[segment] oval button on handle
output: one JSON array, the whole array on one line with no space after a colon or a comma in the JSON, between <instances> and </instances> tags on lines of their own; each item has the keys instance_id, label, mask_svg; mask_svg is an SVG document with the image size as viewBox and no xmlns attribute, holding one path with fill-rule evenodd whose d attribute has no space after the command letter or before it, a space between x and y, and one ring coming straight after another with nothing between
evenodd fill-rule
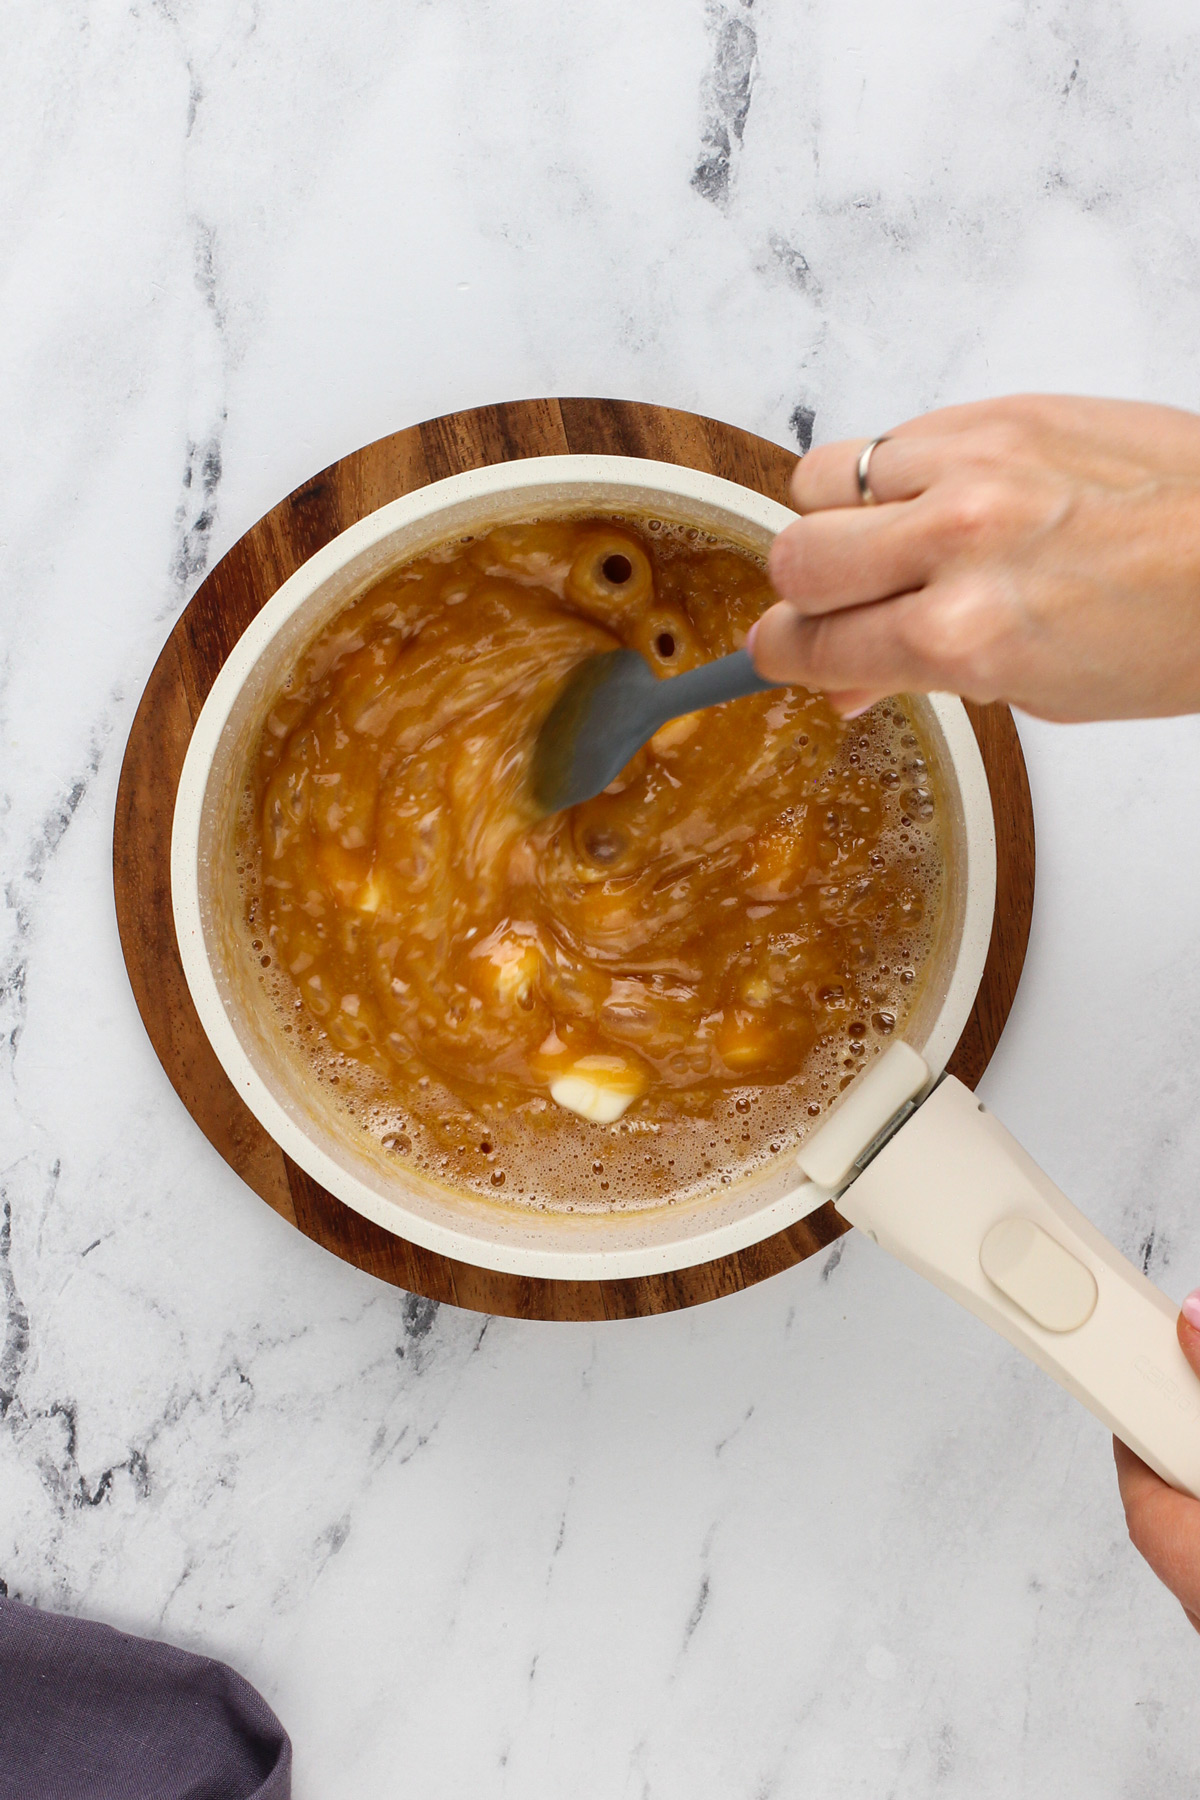
<instances>
[{"instance_id":1,"label":"oval button on handle","mask_svg":"<svg viewBox=\"0 0 1200 1800\"><path fill-rule=\"evenodd\" d=\"M1047 1372L1173 1486L1200 1499L1200 1384L1176 1338L1178 1307L1107 1241L961 1082L947 1076L837 1197L838 1213L974 1312Z\"/></svg>"},{"instance_id":2,"label":"oval button on handle","mask_svg":"<svg viewBox=\"0 0 1200 1800\"><path fill-rule=\"evenodd\" d=\"M1032 1219L1013 1215L996 1223L987 1233L980 1246L979 1261L985 1275L1003 1294L1046 1330L1057 1332L1073 1332L1088 1321L1097 1303L1098 1289L1093 1272Z\"/></svg>"}]
</instances>

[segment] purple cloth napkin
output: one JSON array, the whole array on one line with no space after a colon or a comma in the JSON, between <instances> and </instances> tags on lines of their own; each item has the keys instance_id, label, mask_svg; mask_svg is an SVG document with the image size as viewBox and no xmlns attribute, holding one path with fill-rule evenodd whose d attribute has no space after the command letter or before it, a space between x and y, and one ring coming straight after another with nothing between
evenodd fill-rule
<instances>
[{"instance_id":1,"label":"purple cloth napkin","mask_svg":"<svg viewBox=\"0 0 1200 1800\"><path fill-rule=\"evenodd\" d=\"M225 1664L162 1644L133 1637L101 1624L44 1612L0 1597L0 1800L289 1800L292 1749L287 1734L257 1691Z\"/></svg>"}]
</instances>

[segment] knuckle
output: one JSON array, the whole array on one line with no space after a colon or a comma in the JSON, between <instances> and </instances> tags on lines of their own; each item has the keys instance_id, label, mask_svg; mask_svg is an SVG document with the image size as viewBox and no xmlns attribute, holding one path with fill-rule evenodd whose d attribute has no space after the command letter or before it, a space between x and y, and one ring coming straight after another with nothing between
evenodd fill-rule
<instances>
[{"instance_id":1,"label":"knuckle","mask_svg":"<svg viewBox=\"0 0 1200 1800\"><path fill-rule=\"evenodd\" d=\"M1003 414L980 427L973 450L977 460L987 467L1002 467L1014 461L1028 445L1030 434L1029 425L1022 417L1009 414Z\"/></svg>"},{"instance_id":2,"label":"knuckle","mask_svg":"<svg viewBox=\"0 0 1200 1800\"><path fill-rule=\"evenodd\" d=\"M941 536L948 547L961 554L977 548L993 535L1004 515L1008 498L1008 489L1004 482L989 478L980 478L957 486L943 496L941 507Z\"/></svg>"},{"instance_id":3,"label":"knuckle","mask_svg":"<svg viewBox=\"0 0 1200 1800\"><path fill-rule=\"evenodd\" d=\"M987 582L974 582L934 594L908 614L903 625L905 646L913 657L921 661L935 680L982 697L998 685L1003 637L1002 608L998 597Z\"/></svg>"},{"instance_id":4,"label":"knuckle","mask_svg":"<svg viewBox=\"0 0 1200 1800\"><path fill-rule=\"evenodd\" d=\"M941 606L927 598L922 598L901 612L897 620L896 629L899 645L907 661L928 675L940 676L947 648Z\"/></svg>"}]
</instances>

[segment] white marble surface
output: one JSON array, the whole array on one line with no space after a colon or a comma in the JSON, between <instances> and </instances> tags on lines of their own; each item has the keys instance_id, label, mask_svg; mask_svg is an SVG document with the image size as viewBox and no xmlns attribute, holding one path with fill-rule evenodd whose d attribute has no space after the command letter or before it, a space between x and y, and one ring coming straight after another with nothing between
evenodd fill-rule
<instances>
[{"instance_id":1,"label":"white marble surface","mask_svg":"<svg viewBox=\"0 0 1200 1800\"><path fill-rule=\"evenodd\" d=\"M1200 402L1200 28L1188 0L1021 5L1009 0L708 0L350 0L69 0L7 13L0 417L3 586L0 1164L12 1235L0 1255L0 1573L12 1594L224 1655L264 1689L295 1737L298 1798L761 1800L773 1795L1156 1798L1193 1789L1200 1644L1126 1544L1107 1442L1098 1426L982 1328L859 1239L754 1291L688 1315L602 1327L517 1325L417 1303L326 1257L254 1200L192 1127L154 1060L125 984L113 917L108 854L119 760L138 694L171 622L205 568L290 486L349 448L422 417L497 397L605 391L704 410L782 440L811 412L818 439L877 428L930 405L1030 385ZM984 1093L1055 1177L1176 1297L1200 1279L1200 958L1196 952L1200 723L1078 729L1023 724L1040 831L1037 915L1026 977Z\"/></svg>"}]
</instances>

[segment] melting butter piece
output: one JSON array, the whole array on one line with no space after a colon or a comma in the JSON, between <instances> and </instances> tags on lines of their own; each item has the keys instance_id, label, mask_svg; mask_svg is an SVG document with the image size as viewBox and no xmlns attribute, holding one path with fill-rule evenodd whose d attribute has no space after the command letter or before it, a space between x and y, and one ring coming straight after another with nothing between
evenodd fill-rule
<instances>
[{"instance_id":1,"label":"melting butter piece","mask_svg":"<svg viewBox=\"0 0 1200 1800\"><path fill-rule=\"evenodd\" d=\"M377 913L385 898L382 885L377 875L373 872L359 890L355 903L357 910L372 914Z\"/></svg>"},{"instance_id":2,"label":"melting butter piece","mask_svg":"<svg viewBox=\"0 0 1200 1800\"><path fill-rule=\"evenodd\" d=\"M495 966L494 982L497 995L501 1003L523 1002L531 993L539 971L540 957L537 949L531 945L502 946L505 954L496 953L492 959Z\"/></svg>"},{"instance_id":3,"label":"melting butter piece","mask_svg":"<svg viewBox=\"0 0 1200 1800\"><path fill-rule=\"evenodd\" d=\"M615 1056L591 1055L582 1058L551 1084L550 1093L557 1104L590 1122L608 1124L619 1119L631 1103L645 1091L646 1080L640 1071Z\"/></svg>"},{"instance_id":4,"label":"melting butter piece","mask_svg":"<svg viewBox=\"0 0 1200 1800\"><path fill-rule=\"evenodd\" d=\"M717 1033L716 1046L723 1061L730 1069L741 1072L769 1062L779 1049L779 1034L760 1016L738 1009L726 1016Z\"/></svg>"},{"instance_id":5,"label":"melting butter piece","mask_svg":"<svg viewBox=\"0 0 1200 1800\"><path fill-rule=\"evenodd\" d=\"M537 944L521 937L503 937L494 932L471 951L472 959L480 963L478 978L496 1002L504 1006L528 1003L538 978L542 959Z\"/></svg>"},{"instance_id":6,"label":"melting butter piece","mask_svg":"<svg viewBox=\"0 0 1200 1800\"><path fill-rule=\"evenodd\" d=\"M650 740L650 749L656 756L669 756L694 734L700 723L700 714L691 713L669 721L659 728Z\"/></svg>"}]
</instances>

